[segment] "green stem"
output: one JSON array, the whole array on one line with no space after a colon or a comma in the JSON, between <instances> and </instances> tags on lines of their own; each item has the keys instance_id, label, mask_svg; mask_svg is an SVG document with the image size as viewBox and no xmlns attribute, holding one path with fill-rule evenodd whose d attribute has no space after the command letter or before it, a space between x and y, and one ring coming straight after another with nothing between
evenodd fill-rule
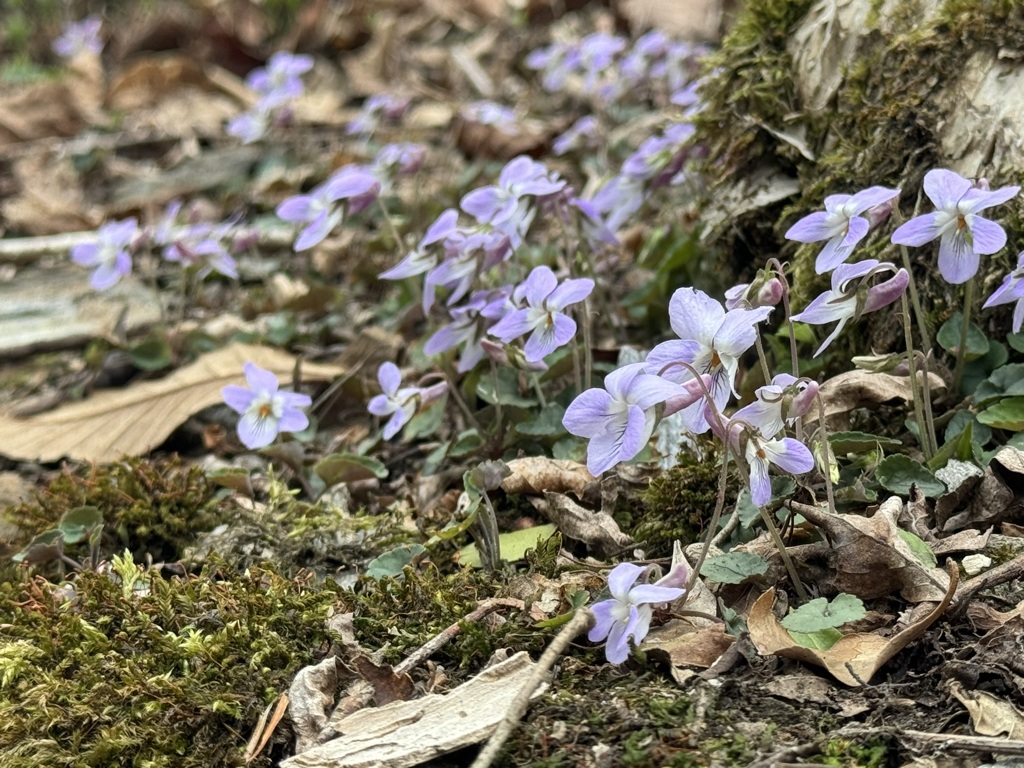
<instances>
[{"instance_id":1,"label":"green stem","mask_svg":"<svg viewBox=\"0 0 1024 768\"><path fill-rule=\"evenodd\" d=\"M690 596L699 576L700 570L706 558L712 542L715 536L717 525L724 508L728 480L729 446L723 439L723 448L722 465L719 480L718 493L716 504L700 554L687 581L685 588L685 595Z\"/></svg>"},{"instance_id":2,"label":"green stem","mask_svg":"<svg viewBox=\"0 0 1024 768\"><path fill-rule=\"evenodd\" d=\"M381 198L377 196L376 202L387 224L391 235L395 241L396 249L400 252L404 250L404 241L392 219L387 209L385 204Z\"/></svg>"},{"instance_id":3,"label":"green stem","mask_svg":"<svg viewBox=\"0 0 1024 768\"><path fill-rule=\"evenodd\" d=\"M801 581L776 525L766 508L759 506L759 512L780 555L795 590L800 600L804 601L808 600L809 596Z\"/></svg>"},{"instance_id":4,"label":"green stem","mask_svg":"<svg viewBox=\"0 0 1024 768\"><path fill-rule=\"evenodd\" d=\"M955 395L959 393L959 389L966 362L966 351L968 334L973 306L976 280L973 278L968 280L965 287L961 329L956 358L953 381L953 391Z\"/></svg>"},{"instance_id":5,"label":"green stem","mask_svg":"<svg viewBox=\"0 0 1024 768\"><path fill-rule=\"evenodd\" d=\"M901 303L903 318L904 336L907 350L908 362L912 391L912 402L916 421L918 426L919 442L926 459L930 459L933 454L933 450L923 412L923 388L917 377L916 356L913 344L909 311L909 303L905 292L901 297ZM927 377L927 370L924 375Z\"/></svg>"},{"instance_id":6,"label":"green stem","mask_svg":"<svg viewBox=\"0 0 1024 768\"><path fill-rule=\"evenodd\" d=\"M822 449L822 461L824 465L824 477L829 510L833 515L836 514L836 509L834 491L831 475L831 452L828 441L828 431L823 400L819 393L817 398L819 415L819 438Z\"/></svg>"},{"instance_id":7,"label":"green stem","mask_svg":"<svg viewBox=\"0 0 1024 768\"><path fill-rule=\"evenodd\" d=\"M756 334L755 337L756 348L760 363L765 386L771 384L772 379L765 352L763 346L759 329L755 329Z\"/></svg>"},{"instance_id":8,"label":"green stem","mask_svg":"<svg viewBox=\"0 0 1024 768\"><path fill-rule=\"evenodd\" d=\"M916 279L911 264L908 251L905 246L900 246L899 250L901 254L903 265L909 276L909 289L912 304L922 342L922 346L926 353L932 348L932 344L930 336L922 309L917 288Z\"/></svg>"},{"instance_id":9,"label":"green stem","mask_svg":"<svg viewBox=\"0 0 1024 768\"><path fill-rule=\"evenodd\" d=\"M541 387L539 376L538 374L534 374L531 376L533 385L539 401L542 408L546 407L547 402Z\"/></svg>"}]
</instances>

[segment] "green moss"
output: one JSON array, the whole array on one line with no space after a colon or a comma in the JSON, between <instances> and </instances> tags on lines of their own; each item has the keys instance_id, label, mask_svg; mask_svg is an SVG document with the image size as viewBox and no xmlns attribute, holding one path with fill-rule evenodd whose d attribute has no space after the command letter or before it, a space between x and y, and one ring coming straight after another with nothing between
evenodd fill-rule
<instances>
[{"instance_id":1,"label":"green moss","mask_svg":"<svg viewBox=\"0 0 1024 768\"><path fill-rule=\"evenodd\" d=\"M643 543L650 557L657 557L670 552L672 542L678 539L685 545L701 537L716 505L721 468L721 456L709 439L696 454L686 450L680 452L677 465L666 472L659 473L652 481L642 497L642 510L635 521L628 529L636 540ZM726 508L736 500L736 484L730 481L726 495Z\"/></svg>"},{"instance_id":2,"label":"green moss","mask_svg":"<svg viewBox=\"0 0 1024 768\"><path fill-rule=\"evenodd\" d=\"M296 670L315 661L328 641L324 622L338 599L338 587L310 587L307 580L289 580L266 568L235 575L211 568L195 578L166 580L119 558L113 575L86 573L59 589L47 583L0 586L0 765L24 768L63 766L70 768L117 765L135 768L216 768L243 765L244 746L262 710L289 685ZM283 754L282 745L291 739L282 730L268 752L249 765L266 766Z\"/></svg>"},{"instance_id":3,"label":"green moss","mask_svg":"<svg viewBox=\"0 0 1024 768\"><path fill-rule=\"evenodd\" d=\"M492 621L463 621L464 617L478 607L479 601L507 595L507 578L464 567L451 574L442 573L430 563L421 572L407 566L402 578L367 579L362 582L362 588L350 596L349 610L354 611L354 627L365 647L382 649L385 662L395 663L451 625L461 622L461 632L432 657L450 669L477 670L483 667L494 652L502 647L538 652L545 647L553 631L533 628L529 617L504 610Z\"/></svg>"},{"instance_id":4,"label":"green moss","mask_svg":"<svg viewBox=\"0 0 1024 768\"><path fill-rule=\"evenodd\" d=\"M863 745L844 739L833 739L828 742L822 754L808 759L825 765L838 766L845 768L878 768L887 764L888 749L885 744L876 741Z\"/></svg>"},{"instance_id":5,"label":"green moss","mask_svg":"<svg viewBox=\"0 0 1024 768\"><path fill-rule=\"evenodd\" d=\"M116 463L87 467L76 471L66 470L37 494L36 501L6 508L0 515L30 535L55 527L65 512L83 506L95 506L102 512L104 521L104 552L117 552L127 547L139 561L149 554L156 561L173 561L180 557L183 546L192 540L197 533L212 529L224 519L224 511L219 508L214 489L199 468L186 468L178 459L160 460L132 458Z\"/></svg>"}]
</instances>

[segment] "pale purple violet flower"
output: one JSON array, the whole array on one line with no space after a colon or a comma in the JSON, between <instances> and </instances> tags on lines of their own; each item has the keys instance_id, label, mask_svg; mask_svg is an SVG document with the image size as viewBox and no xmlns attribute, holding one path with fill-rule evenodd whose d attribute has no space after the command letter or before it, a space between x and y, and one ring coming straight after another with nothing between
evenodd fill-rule
<instances>
[{"instance_id":1,"label":"pale purple violet flower","mask_svg":"<svg viewBox=\"0 0 1024 768\"><path fill-rule=\"evenodd\" d=\"M518 135L520 131L515 112L504 106L491 101L478 101L464 105L460 111L462 118L468 121L491 126L501 132L511 136Z\"/></svg>"},{"instance_id":2,"label":"pale purple violet flower","mask_svg":"<svg viewBox=\"0 0 1024 768\"><path fill-rule=\"evenodd\" d=\"M1000 286L994 291L984 304L984 308L1016 302L1013 313L1012 328L1014 333L1019 333L1024 322L1024 250L1018 255L1017 268L1007 275Z\"/></svg>"},{"instance_id":3,"label":"pale purple violet flower","mask_svg":"<svg viewBox=\"0 0 1024 768\"><path fill-rule=\"evenodd\" d=\"M785 234L785 238L804 243L811 243L827 240L826 244L816 258L815 269L818 274L829 272L848 260L854 248L867 234L871 225L869 219L861 214L871 209L889 202L900 194L900 190L874 186L851 195L839 194L826 197L824 203L826 211L812 213L800 219Z\"/></svg>"},{"instance_id":4,"label":"pale purple violet flower","mask_svg":"<svg viewBox=\"0 0 1024 768\"><path fill-rule=\"evenodd\" d=\"M591 388L579 394L567 408L562 423L570 434L589 439L587 466L592 475L597 476L619 463L635 457L649 441L656 424L655 406L672 398L682 398L696 404L704 395L696 379L683 386L645 372L643 362L623 366L605 377L604 388Z\"/></svg>"},{"instance_id":5,"label":"pale purple violet flower","mask_svg":"<svg viewBox=\"0 0 1024 768\"><path fill-rule=\"evenodd\" d=\"M465 195L460 202L461 208L482 223L500 226L523 218L525 213L520 206L521 200L528 196L544 196L557 193L566 187L566 182L550 171L542 164L522 154L508 162L499 175L498 183L473 190Z\"/></svg>"},{"instance_id":6,"label":"pale purple violet flower","mask_svg":"<svg viewBox=\"0 0 1024 768\"><path fill-rule=\"evenodd\" d=\"M408 109L411 103L411 98L385 93L369 97L364 103L357 117L348 123L345 131L350 135L358 135L366 138L373 134L377 128L381 117L391 121L398 121Z\"/></svg>"},{"instance_id":7,"label":"pale purple violet flower","mask_svg":"<svg viewBox=\"0 0 1024 768\"><path fill-rule=\"evenodd\" d=\"M559 285L557 278L550 268L542 265L533 269L525 281L514 290L512 299L515 304L525 300L528 306L509 313L487 332L507 344L527 333L531 334L524 347L526 362L538 362L556 349L566 344L574 337L577 327L574 320L561 311L568 306L584 300L593 291L594 281L588 278L566 280Z\"/></svg>"},{"instance_id":8,"label":"pale purple violet flower","mask_svg":"<svg viewBox=\"0 0 1024 768\"><path fill-rule=\"evenodd\" d=\"M605 654L609 663L620 664L628 658L630 637L638 646L648 633L653 614L652 606L676 601L686 593L684 589L640 583L636 583L646 569L634 564L621 562L608 574L608 586L612 597L594 604L591 608L597 622L588 634L588 639L594 643L607 639Z\"/></svg>"},{"instance_id":9,"label":"pale purple violet flower","mask_svg":"<svg viewBox=\"0 0 1024 768\"><path fill-rule=\"evenodd\" d=\"M102 51L103 44L99 36L102 23L99 17L92 15L76 22L70 22L65 25L60 36L54 39L52 46L53 51L62 58L70 59L83 52L98 54Z\"/></svg>"},{"instance_id":10,"label":"pale purple violet flower","mask_svg":"<svg viewBox=\"0 0 1024 768\"><path fill-rule=\"evenodd\" d=\"M814 467L814 460L807 447L793 438L785 437L780 439L774 438L774 422L769 422L764 430L760 422L767 414L755 403L738 410L724 425L724 435L713 425L713 429L719 437L727 440L735 455L744 459L749 470L749 480L751 499L758 508L764 505L771 499L771 484L769 474L769 465L774 464L786 472L796 475L811 471Z\"/></svg>"},{"instance_id":11,"label":"pale purple violet flower","mask_svg":"<svg viewBox=\"0 0 1024 768\"><path fill-rule=\"evenodd\" d=\"M613 232L619 231L623 226L642 206L647 196L646 186L643 180L631 177L624 173L613 177L596 192L591 201L596 212L603 217L607 228Z\"/></svg>"},{"instance_id":12,"label":"pale purple violet flower","mask_svg":"<svg viewBox=\"0 0 1024 768\"><path fill-rule=\"evenodd\" d=\"M625 49L627 42L623 37L598 32L589 35L581 40L579 46L569 57L569 61L579 66L584 75L583 89L588 92L593 92L601 75L608 69L617 54Z\"/></svg>"},{"instance_id":13,"label":"pale purple violet flower","mask_svg":"<svg viewBox=\"0 0 1024 768\"><path fill-rule=\"evenodd\" d=\"M227 134L236 137L245 144L256 142L266 134L270 125L270 115L267 110L255 109L237 115L229 120L226 127Z\"/></svg>"},{"instance_id":14,"label":"pale purple violet flower","mask_svg":"<svg viewBox=\"0 0 1024 768\"><path fill-rule=\"evenodd\" d=\"M600 127L599 121L592 115L588 115L579 119L563 133L554 139L552 146L553 154L560 156L572 151L594 147Z\"/></svg>"},{"instance_id":15,"label":"pale purple violet flower","mask_svg":"<svg viewBox=\"0 0 1024 768\"><path fill-rule=\"evenodd\" d=\"M247 84L260 95L260 106L266 111L282 106L301 96L304 90L301 76L313 68L312 56L292 54L283 50L272 55L263 67L252 70L246 78Z\"/></svg>"},{"instance_id":16,"label":"pale purple violet flower","mask_svg":"<svg viewBox=\"0 0 1024 768\"><path fill-rule=\"evenodd\" d=\"M566 43L556 41L547 46L535 50L528 54L524 61L525 67L542 72L542 84L545 89L553 92L561 90L572 71L572 64L569 60L570 55L576 48Z\"/></svg>"},{"instance_id":17,"label":"pale purple violet flower","mask_svg":"<svg viewBox=\"0 0 1024 768\"><path fill-rule=\"evenodd\" d=\"M439 397L447 391L447 383L443 382L430 387L401 387L401 375L397 366L389 361L381 364L378 370L378 380L383 393L372 398L368 405L368 412L379 417L392 416L385 425L382 434L385 440L391 439L412 418L418 407L428 404Z\"/></svg>"},{"instance_id":18,"label":"pale purple violet flower","mask_svg":"<svg viewBox=\"0 0 1024 768\"><path fill-rule=\"evenodd\" d=\"M720 303L703 292L690 288L682 288L675 291L670 301L669 311L671 327L680 339L660 343L648 354L646 366L648 372L681 383L693 378L691 371L678 363L687 363L698 372L711 376L710 392L716 409L720 412L734 392L741 355L755 344L757 336L757 324L767 319L771 312L770 306L751 309L737 308L726 311ZM683 410L683 424L693 432L699 434L708 430L704 404L696 403Z\"/></svg>"},{"instance_id":19,"label":"pale purple violet flower","mask_svg":"<svg viewBox=\"0 0 1024 768\"><path fill-rule=\"evenodd\" d=\"M1008 201L1020 191L1020 186L1008 186L993 191L973 185L970 181L947 169L933 169L925 175L923 185L926 194L938 210L914 218L901 225L890 238L895 245L920 246L940 237L938 268L943 277L950 284L960 284L969 280L978 272L980 255L994 254L1006 244L1006 233L1000 225L978 215L979 211Z\"/></svg>"},{"instance_id":20,"label":"pale purple violet flower","mask_svg":"<svg viewBox=\"0 0 1024 768\"><path fill-rule=\"evenodd\" d=\"M238 423L237 430L241 442L251 450L267 446L282 432L295 432L305 430L309 424L308 416L300 409L309 407L313 402L308 395L279 390L279 381L273 373L260 368L250 361L243 366L248 388L231 384L222 388L222 395L226 404L242 416Z\"/></svg>"},{"instance_id":21,"label":"pale purple violet flower","mask_svg":"<svg viewBox=\"0 0 1024 768\"><path fill-rule=\"evenodd\" d=\"M351 165L340 169L326 181L307 194L290 197L281 203L276 210L278 217L285 221L306 225L299 234L294 245L296 251L306 250L323 241L344 218L344 210L334 204L341 200L347 200L346 210L350 213L357 213L373 203L380 189L380 182L375 175L363 166Z\"/></svg>"},{"instance_id":22,"label":"pale purple violet flower","mask_svg":"<svg viewBox=\"0 0 1024 768\"><path fill-rule=\"evenodd\" d=\"M662 135L648 138L623 164L621 173L635 179L649 182L654 186L659 186L668 182L682 167L692 147L691 140L697 131L691 123L681 122L669 126Z\"/></svg>"},{"instance_id":23,"label":"pale purple violet flower","mask_svg":"<svg viewBox=\"0 0 1024 768\"><path fill-rule=\"evenodd\" d=\"M469 372L484 356L484 351L480 343L486 329L513 308L508 300L512 291L509 286L496 289L475 292L464 306L450 308L449 313L454 320L437 331L424 343L424 354L431 356L439 354L461 345L463 348L457 368L458 373Z\"/></svg>"},{"instance_id":24,"label":"pale purple violet flower","mask_svg":"<svg viewBox=\"0 0 1024 768\"><path fill-rule=\"evenodd\" d=\"M427 231L414 250L409 252L405 258L395 266L379 275L380 279L396 280L403 279L428 272L436 267L439 262L439 257L435 254L428 251L431 246L445 240L457 230L458 211L454 209L447 209L431 224Z\"/></svg>"},{"instance_id":25,"label":"pale purple violet flower","mask_svg":"<svg viewBox=\"0 0 1024 768\"><path fill-rule=\"evenodd\" d=\"M826 324L838 320L838 324L813 355L818 356L838 335L850 320L859 318L863 313L875 311L898 300L908 286L909 276L905 269L897 269L892 263L881 263L873 258L856 263L840 265L831 275L831 289L816 297L806 309L792 317L792 321L813 324ZM869 286L868 282L872 276L888 272L895 273L892 277L878 284Z\"/></svg>"},{"instance_id":26,"label":"pale purple violet flower","mask_svg":"<svg viewBox=\"0 0 1024 768\"><path fill-rule=\"evenodd\" d=\"M771 384L765 385L756 390L756 400L742 409L748 422L757 425L762 435L770 438L776 436L784 427L807 414L813 405L820 387L815 381L805 378L798 379L788 373L780 373L773 378Z\"/></svg>"},{"instance_id":27,"label":"pale purple violet flower","mask_svg":"<svg viewBox=\"0 0 1024 768\"><path fill-rule=\"evenodd\" d=\"M782 299L784 289L782 283L774 273L766 269L760 269L752 284L739 284L725 291L725 308L729 310L739 307L776 307Z\"/></svg>"},{"instance_id":28,"label":"pale purple violet flower","mask_svg":"<svg viewBox=\"0 0 1024 768\"><path fill-rule=\"evenodd\" d=\"M90 284L97 290L106 290L114 285L131 272L132 260L129 250L139 231L137 219L132 218L105 224L97 231L95 241L74 246L71 252L72 261L81 266L96 268L91 277Z\"/></svg>"}]
</instances>

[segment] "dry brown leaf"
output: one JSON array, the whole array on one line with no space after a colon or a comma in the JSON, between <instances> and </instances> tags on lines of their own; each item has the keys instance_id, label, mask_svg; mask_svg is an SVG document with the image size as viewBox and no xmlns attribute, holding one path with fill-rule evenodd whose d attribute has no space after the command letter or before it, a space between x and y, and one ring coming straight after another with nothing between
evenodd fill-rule
<instances>
[{"instance_id":1,"label":"dry brown leaf","mask_svg":"<svg viewBox=\"0 0 1024 768\"><path fill-rule=\"evenodd\" d=\"M335 699L335 693L339 685L339 674L342 670L339 657L331 656L316 664L305 667L298 672L289 689L289 713L296 736L296 752L304 752L317 744L321 733L329 721L329 715Z\"/></svg>"},{"instance_id":2,"label":"dry brown leaf","mask_svg":"<svg viewBox=\"0 0 1024 768\"><path fill-rule=\"evenodd\" d=\"M651 631L644 642L644 646L656 661L667 662L674 666L692 666L707 669L734 643L736 638L726 633L724 624L716 622L696 630L686 621L672 621Z\"/></svg>"},{"instance_id":3,"label":"dry brown leaf","mask_svg":"<svg viewBox=\"0 0 1024 768\"><path fill-rule=\"evenodd\" d=\"M210 77L199 62L183 54L162 54L136 59L113 77L108 98L108 105L126 114L126 127L133 129L153 129L162 135L179 136L186 134L218 132L225 121L257 100L234 75L218 69L216 77Z\"/></svg>"},{"instance_id":4,"label":"dry brown leaf","mask_svg":"<svg viewBox=\"0 0 1024 768\"><path fill-rule=\"evenodd\" d=\"M506 493L538 495L547 492L563 493L571 491L579 497L584 496L584 491L595 479L584 465L572 461L555 459L539 456L516 459L506 462L511 473L502 483L501 487Z\"/></svg>"},{"instance_id":5,"label":"dry brown leaf","mask_svg":"<svg viewBox=\"0 0 1024 768\"><path fill-rule=\"evenodd\" d=\"M643 31L654 28L676 38L688 40L699 40L707 42L718 42L721 38L726 10L730 3L725 0L690 0L684 3L663 2L665 0L618 0L617 9L630 23L631 28L636 31Z\"/></svg>"},{"instance_id":6,"label":"dry brown leaf","mask_svg":"<svg viewBox=\"0 0 1024 768\"><path fill-rule=\"evenodd\" d=\"M831 546L825 557L829 567L834 573L826 591L846 592L864 599L886 596L897 590L907 600L914 603L940 600L948 587L948 577L943 569L924 565L900 534L896 521L901 514L903 503L899 497L891 497L880 505L873 516L867 518L851 514L834 515L825 509L794 503L792 508L822 531Z\"/></svg>"},{"instance_id":7,"label":"dry brown leaf","mask_svg":"<svg viewBox=\"0 0 1024 768\"><path fill-rule=\"evenodd\" d=\"M811 702L821 704L830 704L835 702L837 690L828 680L812 673L780 675L765 682L764 687L772 695L799 703Z\"/></svg>"},{"instance_id":8,"label":"dry brown leaf","mask_svg":"<svg viewBox=\"0 0 1024 768\"><path fill-rule=\"evenodd\" d=\"M909 377L896 376L884 373L876 373L860 370L852 370L829 379L820 387L820 394L824 402L826 419L846 414L859 407L873 407L892 400L912 401L913 393ZM945 383L937 374L929 373L929 380L933 397L945 388ZM813 408L811 413L806 417L811 421L816 421L819 412Z\"/></svg>"},{"instance_id":9,"label":"dry brown leaf","mask_svg":"<svg viewBox=\"0 0 1024 768\"><path fill-rule=\"evenodd\" d=\"M566 537L583 542L599 556L613 556L635 545L634 540L622 531L612 517L606 513L593 511L578 504L568 497L561 494L548 492L544 494L544 499L530 498L531 503L558 527L559 531Z\"/></svg>"},{"instance_id":10,"label":"dry brown leaf","mask_svg":"<svg viewBox=\"0 0 1024 768\"><path fill-rule=\"evenodd\" d=\"M955 508L951 505L942 505L936 507L936 521L940 530L946 532L969 528L980 528L1018 519L1024 507L1024 499L1020 492L1024 485L1024 452L1012 446L1005 446L998 451L984 471L983 477L967 496L970 500L969 507L951 515Z\"/></svg>"},{"instance_id":11,"label":"dry brown leaf","mask_svg":"<svg viewBox=\"0 0 1024 768\"><path fill-rule=\"evenodd\" d=\"M973 729L977 734L985 736L1004 736L1012 740L1024 740L1024 714L1010 703L983 691L968 691L956 680L950 682L949 689L953 696L962 703L970 715Z\"/></svg>"},{"instance_id":12,"label":"dry brown leaf","mask_svg":"<svg viewBox=\"0 0 1024 768\"><path fill-rule=\"evenodd\" d=\"M948 564L949 587L941 602L928 614L899 632L889 637L866 633L846 634L828 649L810 649L797 645L776 618L772 610L775 594L774 588L768 590L758 598L750 612L747 622L751 640L761 655L776 655L823 667L841 682L851 686L865 685L882 666L911 642L919 637L945 612L956 589L959 574L951 560Z\"/></svg>"},{"instance_id":13,"label":"dry brown leaf","mask_svg":"<svg viewBox=\"0 0 1024 768\"><path fill-rule=\"evenodd\" d=\"M42 80L16 87L6 82L0 97L0 146L54 136L73 136L84 128L101 120L102 70L97 55L82 55L73 60L60 81Z\"/></svg>"},{"instance_id":14,"label":"dry brown leaf","mask_svg":"<svg viewBox=\"0 0 1024 768\"><path fill-rule=\"evenodd\" d=\"M103 221L102 212L87 201L81 177L74 169L69 155L37 150L14 161L12 169L17 191L0 205L0 211L9 227L16 228L30 235L41 235L94 229Z\"/></svg>"},{"instance_id":15,"label":"dry brown leaf","mask_svg":"<svg viewBox=\"0 0 1024 768\"><path fill-rule=\"evenodd\" d=\"M103 391L90 398L32 418L18 419L0 413L0 454L19 460L55 461L63 457L92 462L114 461L124 455L141 455L160 445L185 419L203 409L222 401L221 390L226 384L244 384L242 369L245 362L251 361L288 382L296 365L293 357L279 350L252 345L234 344L208 354L161 380L144 382L124 389ZM345 372L338 366L304 363L301 371L305 378L327 380L341 375Z\"/></svg>"}]
</instances>

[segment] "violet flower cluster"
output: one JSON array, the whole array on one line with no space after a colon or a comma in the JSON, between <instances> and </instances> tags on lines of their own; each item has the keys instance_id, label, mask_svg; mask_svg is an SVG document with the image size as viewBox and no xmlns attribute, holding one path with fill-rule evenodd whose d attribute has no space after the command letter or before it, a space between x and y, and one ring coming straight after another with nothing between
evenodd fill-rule
<instances>
[{"instance_id":1,"label":"violet flower cluster","mask_svg":"<svg viewBox=\"0 0 1024 768\"><path fill-rule=\"evenodd\" d=\"M313 59L309 56L281 51L272 55L265 65L250 72L245 82L258 96L257 103L249 110L231 119L227 126L227 133L238 138L245 144L254 142L263 137L273 123L286 123L291 120L293 104L304 92L301 76L313 68Z\"/></svg>"},{"instance_id":2,"label":"violet flower cluster","mask_svg":"<svg viewBox=\"0 0 1024 768\"><path fill-rule=\"evenodd\" d=\"M806 243L826 242L815 263L818 273L833 271L831 289L818 296L805 310L791 317L795 321L813 324L839 323L814 354L819 355L837 336L849 321L896 302L908 287L910 277L906 270L870 259L854 264L847 264L856 247L870 231L888 217L901 191L877 186L849 195L833 195L825 198L825 211L808 214L787 230L786 238ZM937 268L945 280L954 285L964 283L976 276L981 256L996 253L1006 245L1006 233L1000 225L979 215L981 211L1006 202L1018 194L1020 186L1010 186L991 191L984 180L974 183L947 169L933 169L924 176L924 191L937 210L916 217L902 224L890 236L895 245L920 246L939 239ZM985 307L1014 301L1015 282L1012 274L986 303ZM873 280L887 275L892 275L878 283Z\"/></svg>"},{"instance_id":3,"label":"violet flower cluster","mask_svg":"<svg viewBox=\"0 0 1024 768\"><path fill-rule=\"evenodd\" d=\"M171 201L160 220L146 227L140 227L136 219L108 222L98 229L93 240L74 246L70 255L74 263L94 269L89 283L97 290L108 290L132 272L133 254L149 245L159 250L164 259L192 271L202 280L214 273L233 279L238 279L238 269L234 254L245 247L251 238L251 232L240 224L240 217L236 216L221 222L201 221L196 207L185 209L181 201Z\"/></svg>"},{"instance_id":4,"label":"violet flower cluster","mask_svg":"<svg viewBox=\"0 0 1024 768\"><path fill-rule=\"evenodd\" d=\"M540 72L542 86L548 91L559 92L571 87L582 94L595 96L604 104L612 104L637 93L664 92L674 96L687 88L696 76L700 60L707 52L707 47L670 39L662 32L655 30L640 36L631 47L625 37L598 32L572 42L557 41L531 52L525 60L526 67Z\"/></svg>"},{"instance_id":5,"label":"violet flower cluster","mask_svg":"<svg viewBox=\"0 0 1024 768\"><path fill-rule=\"evenodd\" d=\"M397 124L407 112L411 104L410 98L388 93L381 93L369 97L363 104L357 116L346 125L346 133L367 140L378 130L382 123Z\"/></svg>"}]
</instances>

